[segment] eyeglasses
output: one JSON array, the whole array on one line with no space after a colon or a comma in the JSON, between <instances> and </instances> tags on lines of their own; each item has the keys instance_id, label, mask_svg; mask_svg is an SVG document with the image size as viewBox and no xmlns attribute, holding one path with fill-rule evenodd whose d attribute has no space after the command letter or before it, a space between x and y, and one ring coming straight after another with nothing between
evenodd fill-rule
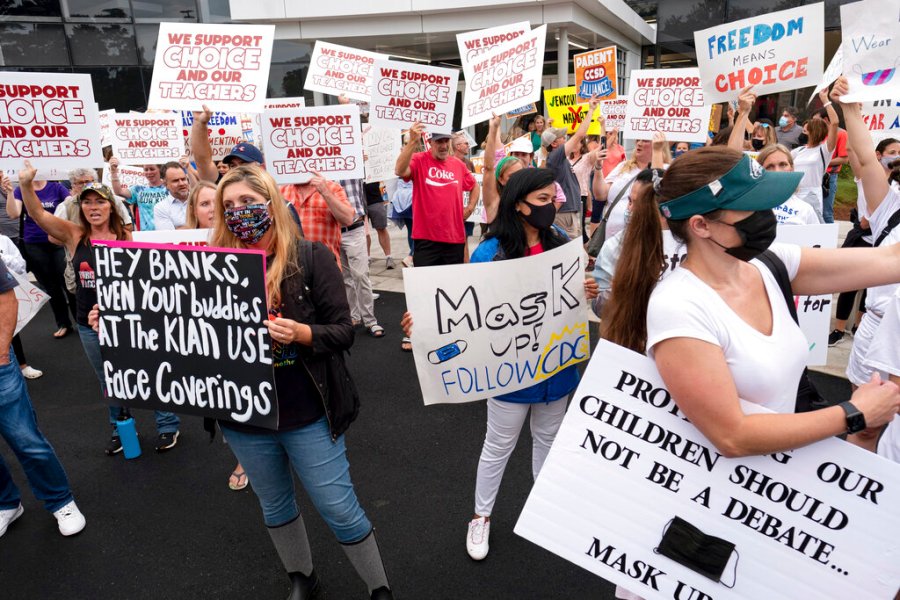
<instances>
[{"instance_id":1,"label":"eyeglasses","mask_svg":"<svg viewBox=\"0 0 900 600\"><path fill-rule=\"evenodd\" d=\"M82 180L80 181L76 181L72 184L75 185L85 185L95 182L92 180Z\"/></svg>"},{"instance_id":2,"label":"eyeglasses","mask_svg":"<svg viewBox=\"0 0 900 600\"><path fill-rule=\"evenodd\" d=\"M105 192L108 188L104 184L95 182L94 181L90 181L84 183L85 190L101 190Z\"/></svg>"}]
</instances>

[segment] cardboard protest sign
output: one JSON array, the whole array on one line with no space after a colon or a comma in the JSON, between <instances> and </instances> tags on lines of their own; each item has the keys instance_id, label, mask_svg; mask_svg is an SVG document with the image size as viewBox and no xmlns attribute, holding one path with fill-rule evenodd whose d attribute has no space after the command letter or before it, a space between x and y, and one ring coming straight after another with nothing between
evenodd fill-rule
<instances>
[{"instance_id":1,"label":"cardboard protest sign","mask_svg":"<svg viewBox=\"0 0 900 600\"><path fill-rule=\"evenodd\" d=\"M399 130L391 128L379 128L366 125L363 129L363 139L365 166L365 183L379 182L395 178L394 169L397 158L402 150L402 135Z\"/></svg>"},{"instance_id":2,"label":"cardboard protest sign","mask_svg":"<svg viewBox=\"0 0 900 600\"><path fill-rule=\"evenodd\" d=\"M651 139L656 131L663 132L670 141L706 142L711 109L704 101L704 91L700 84L699 70L695 68L681 69L649 70L633 70L631 74L625 126L623 133L625 139Z\"/></svg>"},{"instance_id":3,"label":"cardboard protest sign","mask_svg":"<svg viewBox=\"0 0 900 600\"><path fill-rule=\"evenodd\" d=\"M39 170L40 179L51 181L69 181L68 170L51 167L49 168L43 168ZM17 168L2 169L3 174L7 176L11 182L17 184L19 180L18 177L20 170L24 167L24 163Z\"/></svg>"},{"instance_id":4,"label":"cardboard protest sign","mask_svg":"<svg viewBox=\"0 0 900 600\"><path fill-rule=\"evenodd\" d=\"M288 109L295 108L302 108L306 106L306 102L304 97L300 96L301 97L279 98L274 99L270 98L266 99L264 106L264 110L270 110L288 108Z\"/></svg>"},{"instance_id":5,"label":"cardboard protest sign","mask_svg":"<svg viewBox=\"0 0 900 600\"><path fill-rule=\"evenodd\" d=\"M275 25L235 25L162 22L160 26L148 104L149 109L198 110L204 103L214 110L233 112L262 112L266 96L274 35Z\"/></svg>"},{"instance_id":6,"label":"cardboard protest sign","mask_svg":"<svg viewBox=\"0 0 900 600\"><path fill-rule=\"evenodd\" d=\"M893 598L900 581L896 552L900 526L900 466L834 437L797 450L743 458L727 459L681 414L650 359L602 340L589 363L515 529L516 533L558 555L649 600L675 599L848 598ZM742 401L744 413L764 412L762 407Z\"/></svg>"},{"instance_id":7,"label":"cardboard protest sign","mask_svg":"<svg viewBox=\"0 0 900 600\"><path fill-rule=\"evenodd\" d=\"M132 232L132 240L136 242L156 244L163 244L183 246L208 246L209 238L212 232L212 229L178 229L176 230L166 230L136 231Z\"/></svg>"},{"instance_id":8,"label":"cardboard protest sign","mask_svg":"<svg viewBox=\"0 0 900 600\"><path fill-rule=\"evenodd\" d=\"M17 311L17 320L14 332L15 336L31 321L38 312L49 300L49 295L38 287L30 283L27 277L18 274L10 270L8 272L17 280L18 285L14 290L18 304Z\"/></svg>"},{"instance_id":9,"label":"cardboard protest sign","mask_svg":"<svg viewBox=\"0 0 900 600\"><path fill-rule=\"evenodd\" d=\"M149 183L143 173L143 167L137 167L120 164L117 172L120 184L125 187L131 188L135 186L149 186ZM111 173L108 165L105 165L102 172L101 182L112 188Z\"/></svg>"},{"instance_id":10,"label":"cardboard protest sign","mask_svg":"<svg viewBox=\"0 0 900 600\"><path fill-rule=\"evenodd\" d=\"M507 111L506 116L509 118L514 118L519 117L525 115L532 114L537 112L537 107L535 103L531 103L514 110Z\"/></svg>"},{"instance_id":11,"label":"cardboard protest sign","mask_svg":"<svg viewBox=\"0 0 900 600\"><path fill-rule=\"evenodd\" d=\"M375 73L374 62L381 60L388 60L388 55L365 51L321 41L317 41L311 56L304 89L337 96L344 95L351 99L369 101Z\"/></svg>"},{"instance_id":12,"label":"cardboard protest sign","mask_svg":"<svg viewBox=\"0 0 900 600\"><path fill-rule=\"evenodd\" d=\"M480 54L465 66L465 87L461 126L466 127L490 119L493 114L500 114L538 100L540 96L546 29L545 25Z\"/></svg>"},{"instance_id":13,"label":"cardboard protest sign","mask_svg":"<svg viewBox=\"0 0 900 600\"><path fill-rule=\"evenodd\" d=\"M362 142L358 107L352 104L290 109L278 109L265 112L262 119L263 137L267 151L267 170L279 184L308 182L315 170L328 179L355 179L364 177Z\"/></svg>"},{"instance_id":14,"label":"cardboard protest sign","mask_svg":"<svg viewBox=\"0 0 900 600\"><path fill-rule=\"evenodd\" d=\"M243 131L240 114L232 114L221 112L214 112L207 126L208 139L212 150L212 158L217 161L222 159L229 154L232 148L243 141ZM194 119L192 111L181 111L181 124L186 147L190 149L190 137Z\"/></svg>"},{"instance_id":15,"label":"cardboard protest sign","mask_svg":"<svg viewBox=\"0 0 900 600\"><path fill-rule=\"evenodd\" d=\"M99 336L107 395L128 407L173 411L275 429L278 422L276 391L274 385L273 354L278 354L263 323L267 316L264 252L259 251L148 244L133 242L103 242L108 245L95 245L95 279L82 283L96 286L100 311Z\"/></svg>"},{"instance_id":16,"label":"cardboard protest sign","mask_svg":"<svg viewBox=\"0 0 900 600\"><path fill-rule=\"evenodd\" d=\"M808 366L825 365L827 361L828 344L827 339L831 330L832 294L812 296L794 296L800 327L806 337L809 347ZM778 225L776 241L807 247L837 248L838 223L813 225Z\"/></svg>"},{"instance_id":17,"label":"cardboard protest sign","mask_svg":"<svg viewBox=\"0 0 900 600\"><path fill-rule=\"evenodd\" d=\"M834 55L823 73L822 79L810 95L807 106L811 103L813 99L817 98L820 91L828 88L843 72L843 45L839 45Z\"/></svg>"},{"instance_id":18,"label":"cardboard protest sign","mask_svg":"<svg viewBox=\"0 0 900 600\"><path fill-rule=\"evenodd\" d=\"M694 33L698 64L707 103L718 103L735 99L743 88L753 85L755 93L760 95L818 85L821 79L824 65L824 3L818 3L770 13L713 27Z\"/></svg>"},{"instance_id":19,"label":"cardboard protest sign","mask_svg":"<svg viewBox=\"0 0 900 600\"><path fill-rule=\"evenodd\" d=\"M842 102L860 102L900 96L900 77L895 76L900 63L900 51L897 47L900 42L900 19L896 0L865 0L840 6L843 56L843 74L848 78L849 92L842 98Z\"/></svg>"},{"instance_id":20,"label":"cardboard protest sign","mask_svg":"<svg viewBox=\"0 0 900 600\"><path fill-rule=\"evenodd\" d=\"M114 109L108 109L110 110L98 111L98 120L100 131L100 142L102 147L109 146L112 144L111 126L115 111Z\"/></svg>"},{"instance_id":21,"label":"cardboard protest sign","mask_svg":"<svg viewBox=\"0 0 900 600\"><path fill-rule=\"evenodd\" d=\"M589 339L583 280L584 252L580 241L573 241L559 248L526 258L473 264L417 268L403 274L407 306L414 320L413 353L425 404L466 402L523 389L545 380L565 368L587 359L589 355Z\"/></svg>"},{"instance_id":22,"label":"cardboard protest sign","mask_svg":"<svg viewBox=\"0 0 900 600\"><path fill-rule=\"evenodd\" d=\"M579 104L575 86L544 90L544 103L549 119L553 121L552 126L567 129L568 134L574 133L588 112L588 106ZM595 113L586 135L602 135L602 129L599 121L601 110L597 109Z\"/></svg>"},{"instance_id":23,"label":"cardboard protest sign","mask_svg":"<svg viewBox=\"0 0 900 600\"><path fill-rule=\"evenodd\" d=\"M615 100L601 102L599 111L603 119L603 125L606 130L616 129L620 131L625 128L625 118L627 105L628 101L627 98L619 98Z\"/></svg>"},{"instance_id":24,"label":"cardboard protest sign","mask_svg":"<svg viewBox=\"0 0 900 600\"><path fill-rule=\"evenodd\" d=\"M416 122L422 122L431 133L451 133L452 121L456 98L458 70L388 60L380 60L375 63L375 76L370 103L369 123L374 126L407 129Z\"/></svg>"},{"instance_id":25,"label":"cardboard protest sign","mask_svg":"<svg viewBox=\"0 0 900 600\"><path fill-rule=\"evenodd\" d=\"M716 104L711 107L708 129L708 132L713 134L718 133L721 127L722 109L722 104Z\"/></svg>"},{"instance_id":26,"label":"cardboard protest sign","mask_svg":"<svg viewBox=\"0 0 900 600\"><path fill-rule=\"evenodd\" d=\"M888 137L900 139L900 100L892 99L867 102L863 103L862 111L864 120L868 126L874 145Z\"/></svg>"},{"instance_id":27,"label":"cardboard protest sign","mask_svg":"<svg viewBox=\"0 0 900 600\"><path fill-rule=\"evenodd\" d=\"M180 117L174 113L161 114L117 113L113 116L112 143L112 152L121 162L132 165L161 164L170 161L176 161L185 154L185 140L182 130Z\"/></svg>"},{"instance_id":28,"label":"cardboard protest sign","mask_svg":"<svg viewBox=\"0 0 900 600\"><path fill-rule=\"evenodd\" d=\"M531 24L527 21L457 34L457 40L460 56L464 67L479 56L501 44L515 40L531 31Z\"/></svg>"},{"instance_id":29,"label":"cardboard protest sign","mask_svg":"<svg viewBox=\"0 0 900 600\"><path fill-rule=\"evenodd\" d=\"M99 123L90 75L54 73L35 73L0 71L0 168L21 170L27 158L38 171L38 178L47 179L45 172L50 169L68 170L80 167L102 167L103 158L99 134Z\"/></svg>"},{"instance_id":30,"label":"cardboard protest sign","mask_svg":"<svg viewBox=\"0 0 900 600\"><path fill-rule=\"evenodd\" d=\"M574 59L575 75L575 83L579 100L586 103L593 94L604 100L614 100L617 96L617 50L615 46L611 46L602 49L598 49L575 55Z\"/></svg>"}]
</instances>

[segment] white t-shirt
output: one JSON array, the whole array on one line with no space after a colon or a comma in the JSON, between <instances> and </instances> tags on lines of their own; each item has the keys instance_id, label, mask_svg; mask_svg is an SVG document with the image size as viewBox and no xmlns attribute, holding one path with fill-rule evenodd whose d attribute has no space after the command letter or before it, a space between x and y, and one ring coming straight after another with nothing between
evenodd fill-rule
<instances>
[{"instance_id":1,"label":"white t-shirt","mask_svg":"<svg viewBox=\"0 0 900 600\"><path fill-rule=\"evenodd\" d=\"M895 462L900 463L900 415L897 415L888 425L877 445L877 454Z\"/></svg>"},{"instance_id":2,"label":"white t-shirt","mask_svg":"<svg viewBox=\"0 0 900 600\"><path fill-rule=\"evenodd\" d=\"M870 227L872 231L873 239L877 240L886 227L890 218L900 207L900 190L892 186L882 202L869 218ZM881 316L890 302L891 297L898 288L898 284L890 284L882 286L869 288L867 293L866 306L867 311L872 311L874 315ZM887 246L900 243L900 224L886 236L879 246Z\"/></svg>"},{"instance_id":3,"label":"white t-shirt","mask_svg":"<svg viewBox=\"0 0 900 600\"><path fill-rule=\"evenodd\" d=\"M876 330L864 359L865 365L888 375L900 376L900 288L897 288L883 305L884 311L883 316Z\"/></svg>"},{"instance_id":4,"label":"white t-shirt","mask_svg":"<svg viewBox=\"0 0 900 600\"><path fill-rule=\"evenodd\" d=\"M795 193L798 198L811 205L820 217L819 222L824 222L821 218L823 202L822 181L827 165L831 159L831 154L827 149L827 144L823 143L815 148L804 146L798 147L791 152L794 162L794 172L803 172L803 176Z\"/></svg>"},{"instance_id":5,"label":"white t-shirt","mask_svg":"<svg viewBox=\"0 0 900 600\"><path fill-rule=\"evenodd\" d=\"M776 279L766 266L754 259L751 263L760 270L768 296L773 318L772 334L767 336L750 326L729 307L717 292L687 269L679 268L657 285L650 297L647 320L648 354L652 356L653 346L666 339L684 337L702 340L720 347L731 372L739 397L780 413L794 412L798 384L808 356L808 344L804 335L792 318ZM775 243L770 248L784 262L791 280L795 277L800 263L800 246Z\"/></svg>"},{"instance_id":6,"label":"white t-shirt","mask_svg":"<svg viewBox=\"0 0 900 600\"><path fill-rule=\"evenodd\" d=\"M858 217L860 221L864 218L868 220L869 216L864 190L861 179L854 177L854 180L857 186L858 193L857 206ZM870 234L868 235L864 235L862 239L870 244L874 242L874 237Z\"/></svg>"},{"instance_id":7,"label":"white t-shirt","mask_svg":"<svg viewBox=\"0 0 900 600\"><path fill-rule=\"evenodd\" d=\"M625 190L621 198L610 214L606 227L607 240L625 228L625 216L631 184L635 178L642 169L635 167L627 171L623 168L627 161L618 164L608 175L605 180L610 186L607 198L607 204L604 208L604 213L623 189Z\"/></svg>"},{"instance_id":8,"label":"white t-shirt","mask_svg":"<svg viewBox=\"0 0 900 600\"><path fill-rule=\"evenodd\" d=\"M779 225L795 225L820 224L818 216L810 205L796 197L796 195L792 195L788 200L773 209L775 215Z\"/></svg>"},{"instance_id":9,"label":"white t-shirt","mask_svg":"<svg viewBox=\"0 0 900 600\"><path fill-rule=\"evenodd\" d=\"M610 292L612 285L612 281L620 254L625 231L623 230L605 242L597 258L592 275L597 282L600 292ZM677 241L670 230L662 230L664 251L664 265L660 275L661 280L673 272L685 258L687 250L685 245Z\"/></svg>"}]
</instances>

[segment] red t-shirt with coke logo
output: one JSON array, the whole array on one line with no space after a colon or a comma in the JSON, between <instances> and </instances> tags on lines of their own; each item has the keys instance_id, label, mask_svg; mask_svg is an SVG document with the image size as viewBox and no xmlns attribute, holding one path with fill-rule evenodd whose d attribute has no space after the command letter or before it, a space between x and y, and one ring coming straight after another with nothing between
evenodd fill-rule
<instances>
[{"instance_id":1,"label":"red t-shirt with coke logo","mask_svg":"<svg viewBox=\"0 0 900 600\"><path fill-rule=\"evenodd\" d=\"M442 161L434 159L429 151L414 154L410 162L411 176L405 180L413 179L413 238L448 243L465 243L465 234L463 216L463 192L474 189L476 181L463 162L451 156Z\"/></svg>"}]
</instances>

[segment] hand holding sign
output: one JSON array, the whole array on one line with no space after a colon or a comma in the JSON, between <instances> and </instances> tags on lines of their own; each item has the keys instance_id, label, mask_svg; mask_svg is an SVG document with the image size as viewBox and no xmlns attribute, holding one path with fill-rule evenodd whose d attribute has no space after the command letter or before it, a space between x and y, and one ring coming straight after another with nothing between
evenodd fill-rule
<instances>
[{"instance_id":1,"label":"hand holding sign","mask_svg":"<svg viewBox=\"0 0 900 600\"><path fill-rule=\"evenodd\" d=\"M321 194L325 194L328 190L328 180L324 177L317 171L312 171L313 176L308 182Z\"/></svg>"},{"instance_id":2,"label":"hand holding sign","mask_svg":"<svg viewBox=\"0 0 900 600\"><path fill-rule=\"evenodd\" d=\"M754 86L749 86L741 90L738 99L738 108L741 113L748 114L752 109L756 101L756 95L752 90Z\"/></svg>"},{"instance_id":3,"label":"hand holding sign","mask_svg":"<svg viewBox=\"0 0 900 600\"><path fill-rule=\"evenodd\" d=\"M413 145L418 144L422 137L425 130L424 124L418 121L412 124L408 131L409 135L409 144Z\"/></svg>"},{"instance_id":4,"label":"hand holding sign","mask_svg":"<svg viewBox=\"0 0 900 600\"><path fill-rule=\"evenodd\" d=\"M849 91L849 83L846 77L842 75L843 76L838 77L833 86L830 95L832 101L844 104L843 98ZM851 102L846 104L855 104Z\"/></svg>"},{"instance_id":5,"label":"hand holding sign","mask_svg":"<svg viewBox=\"0 0 900 600\"><path fill-rule=\"evenodd\" d=\"M823 106L824 107L828 102L828 92L827 87L819 91L818 96Z\"/></svg>"}]
</instances>

